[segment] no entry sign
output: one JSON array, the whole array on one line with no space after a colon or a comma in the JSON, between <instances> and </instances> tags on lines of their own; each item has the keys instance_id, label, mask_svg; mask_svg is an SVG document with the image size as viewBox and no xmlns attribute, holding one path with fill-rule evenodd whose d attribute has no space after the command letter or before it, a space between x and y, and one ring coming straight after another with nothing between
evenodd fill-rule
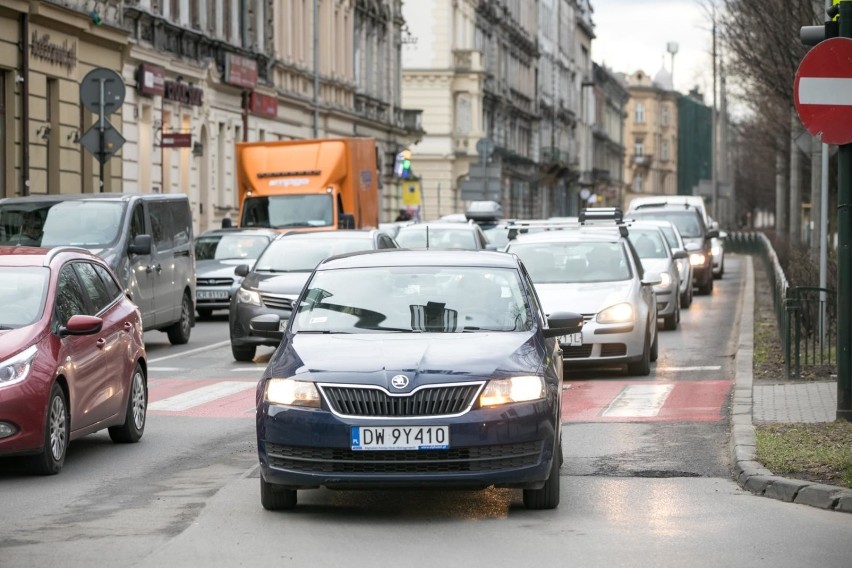
<instances>
[{"instance_id":1,"label":"no entry sign","mask_svg":"<svg viewBox=\"0 0 852 568\"><path fill-rule=\"evenodd\" d=\"M796 109L805 128L810 134L820 137L823 143L840 145L852 143L852 38L831 38L818 44L807 53L798 67L794 84L794 97Z\"/></svg>"}]
</instances>

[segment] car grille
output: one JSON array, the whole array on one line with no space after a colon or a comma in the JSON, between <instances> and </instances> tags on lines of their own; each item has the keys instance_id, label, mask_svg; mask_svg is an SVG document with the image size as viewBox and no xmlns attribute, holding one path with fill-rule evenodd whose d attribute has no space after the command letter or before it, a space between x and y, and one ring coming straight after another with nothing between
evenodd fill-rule
<instances>
[{"instance_id":1,"label":"car grille","mask_svg":"<svg viewBox=\"0 0 852 568\"><path fill-rule=\"evenodd\" d=\"M439 385L422 388L410 394L392 396L383 390L363 387L320 385L331 407L333 412L340 415L366 417L416 417L457 415L466 411L471 405L482 383L458 385Z\"/></svg>"},{"instance_id":2,"label":"car grille","mask_svg":"<svg viewBox=\"0 0 852 568\"><path fill-rule=\"evenodd\" d=\"M581 346L562 346L563 352L563 358L586 358L590 357L592 352L593 344L585 344Z\"/></svg>"},{"instance_id":3,"label":"car grille","mask_svg":"<svg viewBox=\"0 0 852 568\"><path fill-rule=\"evenodd\" d=\"M269 294L261 294L261 298L264 305L269 308L284 310L292 310L292 301L291 299Z\"/></svg>"},{"instance_id":4,"label":"car grille","mask_svg":"<svg viewBox=\"0 0 852 568\"><path fill-rule=\"evenodd\" d=\"M600 357L610 357L625 356L627 351L625 344L621 343L605 343L601 345L601 350Z\"/></svg>"},{"instance_id":5,"label":"car grille","mask_svg":"<svg viewBox=\"0 0 852 568\"><path fill-rule=\"evenodd\" d=\"M229 278L200 278L196 280L196 286L229 286L233 284L233 279Z\"/></svg>"},{"instance_id":6,"label":"car grille","mask_svg":"<svg viewBox=\"0 0 852 568\"><path fill-rule=\"evenodd\" d=\"M541 441L441 450L358 451L330 448L310 448L267 444L266 448L270 466L277 468L306 473L441 473L498 471L533 466L540 462Z\"/></svg>"}]
</instances>

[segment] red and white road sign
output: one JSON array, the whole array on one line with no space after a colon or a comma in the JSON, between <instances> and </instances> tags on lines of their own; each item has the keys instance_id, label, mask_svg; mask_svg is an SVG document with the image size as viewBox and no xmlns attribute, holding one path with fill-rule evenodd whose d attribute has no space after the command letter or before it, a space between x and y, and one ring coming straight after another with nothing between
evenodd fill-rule
<instances>
[{"instance_id":1,"label":"red and white road sign","mask_svg":"<svg viewBox=\"0 0 852 568\"><path fill-rule=\"evenodd\" d=\"M810 134L820 137L823 143L840 145L852 143L852 38L831 38L818 44L807 53L799 65L794 82L794 97L796 109L805 128Z\"/></svg>"}]
</instances>

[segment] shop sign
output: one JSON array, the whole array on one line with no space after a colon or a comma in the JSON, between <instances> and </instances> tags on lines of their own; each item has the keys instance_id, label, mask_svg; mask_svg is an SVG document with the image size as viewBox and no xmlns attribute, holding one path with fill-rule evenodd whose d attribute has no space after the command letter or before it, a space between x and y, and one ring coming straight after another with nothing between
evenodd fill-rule
<instances>
[{"instance_id":1,"label":"shop sign","mask_svg":"<svg viewBox=\"0 0 852 568\"><path fill-rule=\"evenodd\" d=\"M140 94L151 96L163 96L165 92L165 72L164 68L158 66L146 64L141 64L138 69L137 88Z\"/></svg>"},{"instance_id":2,"label":"shop sign","mask_svg":"<svg viewBox=\"0 0 852 568\"><path fill-rule=\"evenodd\" d=\"M74 70L77 64L77 42L64 35L59 40L53 39L50 33L34 30L30 40L30 54L34 59L42 61L51 65L63 68L69 73Z\"/></svg>"},{"instance_id":3,"label":"shop sign","mask_svg":"<svg viewBox=\"0 0 852 568\"><path fill-rule=\"evenodd\" d=\"M278 101L276 97L270 96L255 92L252 92L250 96L250 112L253 114L272 118L276 118L278 111Z\"/></svg>"},{"instance_id":4,"label":"shop sign","mask_svg":"<svg viewBox=\"0 0 852 568\"><path fill-rule=\"evenodd\" d=\"M257 61L252 59L227 52L225 62L225 74L224 81L228 84L241 87L248 89L252 89L257 85L258 75Z\"/></svg>"},{"instance_id":5,"label":"shop sign","mask_svg":"<svg viewBox=\"0 0 852 568\"><path fill-rule=\"evenodd\" d=\"M192 146L192 137L191 133L162 133L161 146L164 148L188 148Z\"/></svg>"},{"instance_id":6,"label":"shop sign","mask_svg":"<svg viewBox=\"0 0 852 568\"><path fill-rule=\"evenodd\" d=\"M164 81L164 99L175 101L184 104L195 106L199 106L203 105L203 91L202 89L186 83L173 81Z\"/></svg>"}]
</instances>

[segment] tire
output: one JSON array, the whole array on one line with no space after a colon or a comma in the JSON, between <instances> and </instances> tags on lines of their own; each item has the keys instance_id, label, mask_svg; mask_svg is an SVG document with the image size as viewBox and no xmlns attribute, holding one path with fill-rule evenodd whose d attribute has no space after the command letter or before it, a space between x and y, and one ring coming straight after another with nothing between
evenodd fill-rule
<instances>
[{"instance_id":1,"label":"tire","mask_svg":"<svg viewBox=\"0 0 852 568\"><path fill-rule=\"evenodd\" d=\"M689 286L687 292L681 294L681 308L685 309L689 308L693 300L693 293L692 286Z\"/></svg>"},{"instance_id":2,"label":"tire","mask_svg":"<svg viewBox=\"0 0 852 568\"><path fill-rule=\"evenodd\" d=\"M251 345L247 346L239 346L232 343L231 346L233 356L236 361L241 362L250 362L254 359L256 352L256 346Z\"/></svg>"},{"instance_id":3,"label":"tire","mask_svg":"<svg viewBox=\"0 0 852 568\"><path fill-rule=\"evenodd\" d=\"M560 500L560 465L562 461L562 452L560 443L558 454L553 455L550 473L547 480L542 488L538 489L523 489L523 501L526 508L532 510L552 510L558 507Z\"/></svg>"},{"instance_id":4,"label":"tire","mask_svg":"<svg viewBox=\"0 0 852 568\"><path fill-rule=\"evenodd\" d=\"M678 321L678 313L674 313L669 316L665 316L663 319L663 324L662 329L668 331L672 331L677 329Z\"/></svg>"},{"instance_id":5,"label":"tire","mask_svg":"<svg viewBox=\"0 0 852 568\"><path fill-rule=\"evenodd\" d=\"M261 475L260 480L261 503L264 509L272 511L285 510L289 510L295 508L297 503L297 490L287 489L266 482Z\"/></svg>"},{"instance_id":6,"label":"tire","mask_svg":"<svg viewBox=\"0 0 852 568\"><path fill-rule=\"evenodd\" d=\"M197 308L198 318L203 320L205 319L209 319L212 315L212 311L214 311L210 308Z\"/></svg>"},{"instance_id":7,"label":"tire","mask_svg":"<svg viewBox=\"0 0 852 568\"><path fill-rule=\"evenodd\" d=\"M712 271L711 271L708 278L702 285L698 287L699 294L704 295L708 295L712 293L713 287L713 280Z\"/></svg>"},{"instance_id":8,"label":"tire","mask_svg":"<svg viewBox=\"0 0 852 568\"><path fill-rule=\"evenodd\" d=\"M64 391L59 384L54 383L51 389L48 401L44 440L44 446L42 454L33 457L31 463L33 471L40 475L53 475L59 473L64 464L70 435L70 418Z\"/></svg>"},{"instance_id":9,"label":"tire","mask_svg":"<svg viewBox=\"0 0 852 568\"><path fill-rule=\"evenodd\" d=\"M124 425L109 427L108 430L109 435L114 443L135 443L140 440L144 432L147 414L147 403L148 399L146 378L141 366L138 362L131 376L129 396L125 416Z\"/></svg>"},{"instance_id":10,"label":"tire","mask_svg":"<svg viewBox=\"0 0 852 568\"><path fill-rule=\"evenodd\" d=\"M187 293L184 293L181 305L181 312L180 319L166 329L170 343L174 345L179 345L186 344L189 340L193 323L193 307L191 299Z\"/></svg>"},{"instance_id":11,"label":"tire","mask_svg":"<svg viewBox=\"0 0 852 568\"><path fill-rule=\"evenodd\" d=\"M659 350L658 345L659 333L655 333L655 337L650 349L649 354L649 358L650 362L656 362L658 358L658 354Z\"/></svg>"},{"instance_id":12,"label":"tire","mask_svg":"<svg viewBox=\"0 0 852 568\"><path fill-rule=\"evenodd\" d=\"M646 333L646 338L642 357L639 361L627 364L627 374L633 376L648 376L650 373L650 361L651 349L648 344L649 340Z\"/></svg>"}]
</instances>

